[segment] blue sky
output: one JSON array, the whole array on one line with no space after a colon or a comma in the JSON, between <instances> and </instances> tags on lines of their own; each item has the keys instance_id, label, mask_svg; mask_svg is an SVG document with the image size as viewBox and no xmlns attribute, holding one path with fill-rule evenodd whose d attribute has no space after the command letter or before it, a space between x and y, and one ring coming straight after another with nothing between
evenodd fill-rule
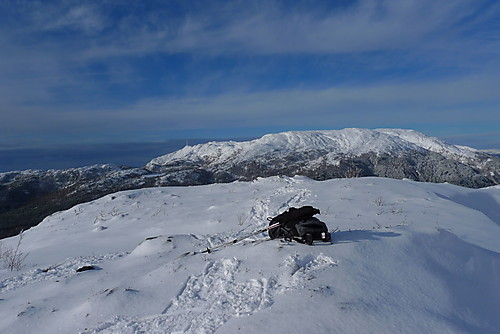
<instances>
[{"instance_id":1,"label":"blue sky","mask_svg":"<svg viewBox=\"0 0 500 334\"><path fill-rule=\"evenodd\" d=\"M430 135L466 140L482 148L500 148L500 2L481 0L444 0L220 1L64 1L32 1L0 0L0 149L59 145L164 141L173 138L213 138L258 136L271 132L294 130L395 127L416 129Z\"/></svg>"}]
</instances>

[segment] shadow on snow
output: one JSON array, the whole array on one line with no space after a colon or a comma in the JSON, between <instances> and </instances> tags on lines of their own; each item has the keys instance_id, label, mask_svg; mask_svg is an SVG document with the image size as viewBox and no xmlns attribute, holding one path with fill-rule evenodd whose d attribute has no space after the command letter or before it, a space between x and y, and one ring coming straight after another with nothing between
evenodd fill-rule
<instances>
[{"instance_id":1,"label":"shadow on snow","mask_svg":"<svg viewBox=\"0 0 500 334\"><path fill-rule=\"evenodd\" d=\"M343 243L348 243L365 241L374 240L379 240L386 237L397 237L401 235L400 233L390 232L382 232L378 230L353 230L351 231L340 231L333 234L332 239L334 244Z\"/></svg>"}]
</instances>

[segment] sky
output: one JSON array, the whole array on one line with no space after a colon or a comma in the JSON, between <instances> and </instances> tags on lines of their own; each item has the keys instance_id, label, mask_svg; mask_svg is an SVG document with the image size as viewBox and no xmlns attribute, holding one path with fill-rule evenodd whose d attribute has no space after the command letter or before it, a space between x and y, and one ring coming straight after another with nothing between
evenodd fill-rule
<instances>
[{"instance_id":1,"label":"sky","mask_svg":"<svg viewBox=\"0 0 500 334\"><path fill-rule=\"evenodd\" d=\"M500 2L484 0L393 0L203 1L109 1L105 0L69 1L0 0L0 149L140 142L161 142L169 139L257 137L268 133L295 130L341 129L346 127L415 129L429 135L454 139L462 144L473 143L476 148L500 148Z\"/></svg>"}]
</instances>

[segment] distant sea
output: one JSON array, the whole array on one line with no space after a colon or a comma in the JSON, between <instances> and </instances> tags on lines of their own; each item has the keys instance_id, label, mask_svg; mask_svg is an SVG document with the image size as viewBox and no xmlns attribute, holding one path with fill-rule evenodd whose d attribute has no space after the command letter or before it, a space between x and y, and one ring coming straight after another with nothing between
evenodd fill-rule
<instances>
[{"instance_id":1,"label":"distant sea","mask_svg":"<svg viewBox=\"0 0 500 334\"><path fill-rule=\"evenodd\" d=\"M31 169L47 170L52 169L64 169L87 166L97 164L113 164L121 166L138 167L142 167L154 158L173 152L182 148L188 144L192 146L198 144L205 143L211 141L221 141L217 139L199 139L179 140L175 139L163 142L147 143L94 144L88 145L76 145L46 148L0 149L0 172L4 172ZM254 138L238 138L236 139L224 139L224 141L230 140L239 141L250 140Z\"/></svg>"}]
</instances>

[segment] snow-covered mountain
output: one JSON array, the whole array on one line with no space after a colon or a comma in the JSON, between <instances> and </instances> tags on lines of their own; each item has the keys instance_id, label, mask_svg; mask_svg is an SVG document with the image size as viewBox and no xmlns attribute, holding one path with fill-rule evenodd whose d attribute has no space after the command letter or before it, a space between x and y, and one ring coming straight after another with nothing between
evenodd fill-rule
<instances>
[{"instance_id":1,"label":"snow-covered mountain","mask_svg":"<svg viewBox=\"0 0 500 334\"><path fill-rule=\"evenodd\" d=\"M19 249L27 256L21 271L0 270L0 333L232 333L419 333L494 334L500 327L500 209L500 186L472 189L446 184L436 184L381 178L359 178L316 181L303 177L270 177L252 181L189 187L164 187L118 192L49 216L39 225L25 232ZM333 244L316 243L311 246L268 239L264 233L208 254L184 255L246 235L267 225L266 217L281 213L289 206L313 205L321 210L319 217L333 232ZM3 249L16 248L19 238L3 239ZM93 266L94 270L77 272L85 266Z\"/></svg>"},{"instance_id":2,"label":"snow-covered mountain","mask_svg":"<svg viewBox=\"0 0 500 334\"><path fill-rule=\"evenodd\" d=\"M167 183L176 182L182 184L187 179L202 183L223 182L238 180L251 180L261 176L286 175L303 175L320 180L345 177L366 176L380 176L400 179L405 178L427 182L446 182L471 187L483 187L500 183L500 159L494 157L468 147L450 145L437 138L428 136L413 130L391 129L345 129L343 130L288 132L267 135L253 141L241 142L214 142L186 147L176 152L154 159L145 166L148 170L165 173L164 179Z\"/></svg>"},{"instance_id":3,"label":"snow-covered mountain","mask_svg":"<svg viewBox=\"0 0 500 334\"><path fill-rule=\"evenodd\" d=\"M254 180L259 177L282 175L290 176L301 175L320 180L366 176L379 176L392 178L441 183L445 182L475 188L490 186L500 183L500 157L465 147L450 145L437 138L428 136L412 130L390 129L369 130L365 129L343 129L345 130L289 132L267 135L255 140L243 142L214 142L186 147L176 152L154 159L143 168L126 168L110 165L101 165L63 170L38 171L34 170L18 172L0 173L0 238L13 235L40 222L46 216L57 211L67 209L79 203L90 201L117 191L159 186L194 185Z\"/></svg>"},{"instance_id":4,"label":"snow-covered mountain","mask_svg":"<svg viewBox=\"0 0 500 334\"><path fill-rule=\"evenodd\" d=\"M375 130L351 128L350 129L321 131L295 131L266 135L259 139L245 142L213 142L191 146L187 146L183 149L167 155L153 159L147 166L153 168L159 165L165 165L177 161L191 161L195 163L201 161L214 165L220 165L229 161L245 162L257 159L269 155L288 155L292 153L317 151L329 153L331 158L333 154L352 156L358 156L369 153L400 155L413 150L423 152L427 150L463 160L474 159L477 155L478 151L471 148L450 145L435 137L430 137L413 130L393 129L381 129Z\"/></svg>"}]
</instances>

